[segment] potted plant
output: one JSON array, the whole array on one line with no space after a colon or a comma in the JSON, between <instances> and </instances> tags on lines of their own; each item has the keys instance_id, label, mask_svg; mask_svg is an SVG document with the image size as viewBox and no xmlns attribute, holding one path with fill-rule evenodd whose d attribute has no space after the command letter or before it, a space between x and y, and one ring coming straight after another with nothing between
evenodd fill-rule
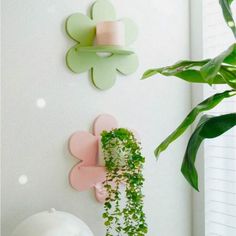
<instances>
[{"instance_id":1,"label":"potted plant","mask_svg":"<svg viewBox=\"0 0 236 236\"><path fill-rule=\"evenodd\" d=\"M145 72L142 79L145 79L159 73L165 76L174 76L191 83L206 83L210 85L217 84L227 84L230 89L224 92L215 94L216 95L210 97L199 104L191 111L180 125L156 148L155 153L156 157L158 157L162 151L168 148L169 145L184 133L189 126L193 123L200 113L210 110L220 103L222 100L236 95L236 42L225 51L213 59L208 59L197 61L191 61L187 60L178 62L173 65L161 68L150 69ZM214 116L203 115L189 140L185 154L181 170L184 176L194 189L198 190L198 175L195 166L195 161L197 153L202 141L205 139L212 138L219 136L236 125L236 113L232 113L213 117ZM232 31L236 39L236 28L231 9L231 5L234 0L219 0L220 6L221 6L225 21Z\"/></svg>"},{"instance_id":2,"label":"potted plant","mask_svg":"<svg viewBox=\"0 0 236 236\"><path fill-rule=\"evenodd\" d=\"M104 186L107 193L107 197L105 201L103 217L105 220L106 232L106 236L113 236L115 231L118 235L139 236L144 236L147 232L147 225L145 219L145 214L143 211L143 197L142 190L144 179L142 172L143 166L145 159L141 153L141 148L139 143L132 132L123 128L118 128L111 131L104 131L101 136L102 136L101 140L107 174ZM125 202L122 201L122 188L125 187Z\"/></svg>"}]
</instances>

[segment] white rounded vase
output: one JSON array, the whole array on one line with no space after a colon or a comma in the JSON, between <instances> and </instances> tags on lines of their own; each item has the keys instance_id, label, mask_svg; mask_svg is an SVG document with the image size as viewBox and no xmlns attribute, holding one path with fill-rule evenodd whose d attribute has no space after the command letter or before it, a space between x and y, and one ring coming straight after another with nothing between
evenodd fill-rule
<instances>
[{"instance_id":1,"label":"white rounded vase","mask_svg":"<svg viewBox=\"0 0 236 236\"><path fill-rule=\"evenodd\" d=\"M54 210L56 209L51 209L51 210L38 213L28 218L18 225L14 232L13 232L11 236L94 236L92 232L86 224L75 216L71 214L64 212Z\"/></svg>"}]
</instances>

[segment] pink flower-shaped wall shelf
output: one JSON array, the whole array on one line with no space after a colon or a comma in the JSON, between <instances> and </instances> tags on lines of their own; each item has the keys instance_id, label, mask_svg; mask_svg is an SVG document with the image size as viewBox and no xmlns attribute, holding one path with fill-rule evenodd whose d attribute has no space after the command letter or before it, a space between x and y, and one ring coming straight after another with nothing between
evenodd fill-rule
<instances>
[{"instance_id":1,"label":"pink flower-shaped wall shelf","mask_svg":"<svg viewBox=\"0 0 236 236\"><path fill-rule=\"evenodd\" d=\"M70 137L69 142L69 150L72 155L81 161L73 167L70 173L69 178L71 186L78 191L85 191L91 188L95 188L95 196L99 202L104 202L106 197L106 193L104 189L103 184L106 178L106 170L103 164L101 164L101 159L99 162L100 136L103 130L109 131L113 129L118 128L118 124L115 118L108 114L104 114L97 117L94 122L93 127L93 134L85 131L80 131L76 132Z\"/></svg>"}]
</instances>

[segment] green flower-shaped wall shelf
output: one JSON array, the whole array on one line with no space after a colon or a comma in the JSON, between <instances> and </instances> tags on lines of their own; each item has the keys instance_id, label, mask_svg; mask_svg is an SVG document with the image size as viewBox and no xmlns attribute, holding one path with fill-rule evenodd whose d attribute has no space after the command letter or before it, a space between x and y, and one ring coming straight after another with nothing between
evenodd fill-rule
<instances>
[{"instance_id":1,"label":"green flower-shaped wall shelf","mask_svg":"<svg viewBox=\"0 0 236 236\"><path fill-rule=\"evenodd\" d=\"M66 26L66 31L71 38L78 43L70 49L67 54L66 59L68 67L75 73L81 73L91 69L92 82L99 89L103 90L111 88L115 83L117 71L125 75L128 75L136 71L138 64L138 59L136 54L127 47L137 39L137 28L133 21L127 18L122 18L119 22L123 22L124 28L124 45L114 46L116 45L94 45L96 34L96 25L101 22L108 22L116 21L116 14L113 5L107 0L97 0L93 5L91 9L91 18L80 13L73 14L67 19ZM98 54L102 52L111 53L107 56L102 56Z\"/></svg>"}]
</instances>

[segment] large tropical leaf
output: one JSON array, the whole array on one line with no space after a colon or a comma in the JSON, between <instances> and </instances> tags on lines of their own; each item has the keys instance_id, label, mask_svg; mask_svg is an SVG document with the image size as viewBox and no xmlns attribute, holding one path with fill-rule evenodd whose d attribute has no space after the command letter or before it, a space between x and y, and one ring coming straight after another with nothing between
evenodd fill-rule
<instances>
[{"instance_id":1,"label":"large tropical leaf","mask_svg":"<svg viewBox=\"0 0 236 236\"><path fill-rule=\"evenodd\" d=\"M235 78L236 70L236 44L232 44L227 50L223 52L218 56L212 59L208 59L200 61L181 61L171 66L147 70L143 75L142 79L145 79L159 73L165 76L175 76L189 82L196 83L207 83L211 85L214 84L227 84L236 90L236 76Z\"/></svg>"},{"instance_id":2,"label":"large tropical leaf","mask_svg":"<svg viewBox=\"0 0 236 236\"><path fill-rule=\"evenodd\" d=\"M216 94L208 98L196 106L187 116L182 123L178 126L176 130L171 133L155 150L155 155L158 157L162 151L163 151L175 140L185 132L187 128L191 125L199 114L200 113L209 110L213 108L220 103L223 99L234 96L236 95L236 91L234 90L229 90L231 91L227 91L220 93Z\"/></svg>"},{"instance_id":3,"label":"large tropical leaf","mask_svg":"<svg viewBox=\"0 0 236 236\"><path fill-rule=\"evenodd\" d=\"M231 5L234 0L219 0L219 2L221 6L224 18L227 24L231 29L236 39L236 28L235 23L232 12L231 7Z\"/></svg>"},{"instance_id":4,"label":"large tropical leaf","mask_svg":"<svg viewBox=\"0 0 236 236\"><path fill-rule=\"evenodd\" d=\"M156 68L150 69L145 72L142 77L142 79L146 79L156 74L161 74L165 76L175 76L180 78L186 81L196 83L205 83L203 77L200 72L200 68L206 64L210 61L208 58L207 60L197 61L190 61L186 60L184 61L180 61L173 65L165 67L160 68ZM215 78L214 83L219 84L223 84L225 83L221 76L217 76L217 78Z\"/></svg>"},{"instance_id":5,"label":"large tropical leaf","mask_svg":"<svg viewBox=\"0 0 236 236\"><path fill-rule=\"evenodd\" d=\"M181 170L184 176L191 185L192 187L198 191L199 191L198 186L198 174L195 165L196 156L199 148L201 144L204 139L208 139L215 138L221 135L236 125L236 113L230 113L232 114L228 114L214 117L206 115L203 116L200 121L197 127L193 133L188 143L186 151L184 157Z\"/></svg>"}]
</instances>

